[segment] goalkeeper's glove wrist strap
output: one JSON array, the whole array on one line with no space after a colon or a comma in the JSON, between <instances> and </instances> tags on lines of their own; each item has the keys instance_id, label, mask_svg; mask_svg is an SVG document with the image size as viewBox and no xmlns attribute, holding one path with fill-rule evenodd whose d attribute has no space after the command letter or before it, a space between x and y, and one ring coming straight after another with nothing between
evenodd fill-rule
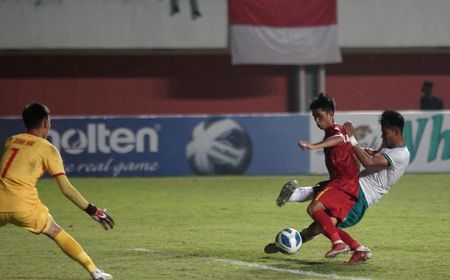
<instances>
[{"instance_id":1,"label":"goalkeeper's glove wrist strap","mask_svg":"<svg viewBox=\"0 0 450 280\"><path fill-rule=\"evenodd\" d=\"M86 213L92 216L93 215L97 212L97 207L94 205L90 203L89 203L88 207L85 209L84 210Z\"/></svg>"}]
</instances>

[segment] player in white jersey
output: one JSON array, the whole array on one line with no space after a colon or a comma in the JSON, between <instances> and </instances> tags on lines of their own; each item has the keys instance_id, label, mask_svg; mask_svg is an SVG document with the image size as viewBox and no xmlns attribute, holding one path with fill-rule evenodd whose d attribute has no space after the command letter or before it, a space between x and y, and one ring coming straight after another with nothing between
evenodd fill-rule
<instances>
[{"instance_id":1,"label":"player in white jersey","mask_svg":"<svg viewBox=\"0 0 450 280\"><path fill-rule=\"evenodd\" d=\"M368 149L361 149L353 135L353 125L349 122L345 123L344 127L351 138L354 153L358 159L365 168L360 174L359 182L360 188L359 197L358 201L339 225L339 228L346 228L356 225L362 218L367 208L376 203L385 195L400 178L404 173L409 162L410 154L406 146L403 137L404 118L401 114L395 111L384 111L380 118L380 122L382 129L383 144L379 151L375 151ZM277 205L282 206L287 202L304 202L312 199L317 192L321 189L325 182L322 182L313 187L298 187L297 181L293 180L284 185L277 199ZM359 263L371 258L372 254L370 250L354 240L350 239L346 236L341 238L347 239L346 243L351 244L351 248L354 252L352 258L346 262L352 264ZM320 233L320 228L314 222L308 227L301 231L303 242L307 242ZM265 247L265 253L273 253L281 251L272 242Z\"/></svg>"},{"instance_id":2,"label":"player in white jersey","mask_svg":"<svg viewBox=\"0 0 450 280\"><path fill-rule=\"evenodd\" d=\"M389 163L387 168L380 169L377 167L368 167L361 172L359 181L361 188L363 191L369 207L370 206L378 202L391 188L400 178L404 173L409 162L410 154L406 146L399 146L401 147L383 148L377 152L379 155L383 155Z\"/></svg>"}]
</instances>

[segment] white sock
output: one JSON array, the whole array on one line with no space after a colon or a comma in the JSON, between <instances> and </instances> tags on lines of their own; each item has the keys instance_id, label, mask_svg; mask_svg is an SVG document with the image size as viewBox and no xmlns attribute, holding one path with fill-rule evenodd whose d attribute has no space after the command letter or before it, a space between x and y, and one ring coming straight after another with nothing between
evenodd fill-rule
<instances>
[{"instance_id":1,"label":"white sock","mask_svg":"<svg viewBox=\"0 0 450 280\"><path fill-rule=\"evenodd\" d=\"M364 246L362 245L357 248L356 249L355 251L365 251L368 249Z\"/></svg>"},{"instance_id":2,"label":"white sock","mask_svg":"<svg viewBox=\"0 0 450 280\"><path fill-rule=\"evenodd\" d=\"M304 202L312 199L313 193L314 193L313 188L314 187L308 186L306 187L300 187L296 189L295 190L291 196L288 201L291 202Z\"/></svg>"}]
</instances>

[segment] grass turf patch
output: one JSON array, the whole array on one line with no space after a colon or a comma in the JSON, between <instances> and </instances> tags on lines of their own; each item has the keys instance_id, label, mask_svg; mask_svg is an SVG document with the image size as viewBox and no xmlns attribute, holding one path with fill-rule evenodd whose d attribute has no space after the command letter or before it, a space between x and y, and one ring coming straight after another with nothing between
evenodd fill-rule
<instances>
[{"instance_id":1,"label":"grass turf patch","mask_svg":"<svg viewBox=\"0 0 450 280\"><path fill-rule=\"evenodd\" d=\"M329 241L321 236L303 246L298 253L292 256L264 254L263 247L274 239L276 233L284 227L293 227L300 230L312 221L306 213L306 203L289 203L281 209L274 204L281 187L290 177L274 176L138 178L79 178L70 180L90 202L108 209L117 222L117 228L106 232L90 218L65 199L51 179L42 180L38 187L42 200L49 208L56 221L80 243L98 266L119 279L294 279L448 279L450 275L446 267L450 261L448 237L449 230L448 205L450 201L450 174L406 174L382 201L368 210L365 217L356 227L349 229L349 233L374 251L374 258L363 265L349 266L342 264L350 255L326 261L323 256L330 246ZM13 226L0 228L0 279L90 279L84 270L77 264L64 255L54 243L44 236L36 236ZM313 176L298 176L301 185L311 185L326 177Z\"/></svg>"}]
</instances>

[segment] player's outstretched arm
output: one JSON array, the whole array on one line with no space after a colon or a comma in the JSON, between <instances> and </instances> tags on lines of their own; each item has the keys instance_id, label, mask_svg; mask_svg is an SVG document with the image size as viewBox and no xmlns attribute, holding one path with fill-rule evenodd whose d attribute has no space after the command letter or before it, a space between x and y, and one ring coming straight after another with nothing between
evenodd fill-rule
<instances>
[{"instance_id":1,"label":"player's outstretched arm","mask_svg":"<svg viewBox=\"0 0 450 280\"><path fill-rule=\"evenodd\" d=\"M72 186L66 175L60 175L55 178L61 190L65 196L81 209L83 210L95 220L100 223L105 230L113 228L115 224L114 220L110 215L105 212L108 210L98 208L94 205L89 203L83 196L76 188Z\"/></svg>"},{"instance_id":2,"label":"player's outstretched arm","mask_svg":"<svg viewBox=\"0 0 450 280\"><path fill-rule=\"evenodd\" d=\"M298 142L298 146L303 149L313 150L318 149L326 148L336 146L344 142L344 140L342 136L338 135L334 135L320 142L316 143L310 143L309 141L301 140Z\"/></svg>"}]
</instances>

